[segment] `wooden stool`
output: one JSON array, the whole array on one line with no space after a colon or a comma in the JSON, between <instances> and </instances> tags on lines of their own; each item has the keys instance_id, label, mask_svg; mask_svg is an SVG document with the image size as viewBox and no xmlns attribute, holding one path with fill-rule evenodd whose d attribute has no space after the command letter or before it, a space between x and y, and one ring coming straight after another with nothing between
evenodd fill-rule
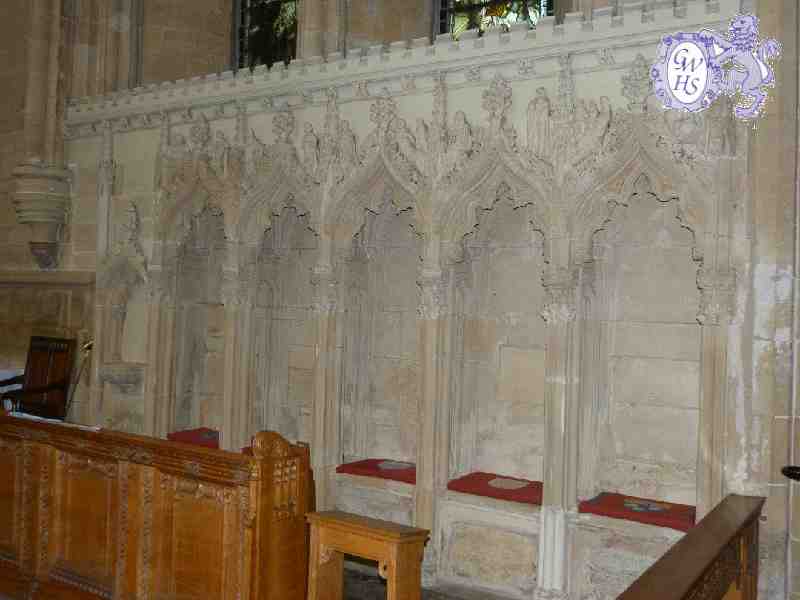
<instances>
[{"instance_id":1,"label":"wooden stool","mask_svg":"<svg viewBox=\"0 0 800 600\"><path fill-rule=\"evenodd\" d=\"M311 526L309 568L309 591L308 600L341 600L343 592L343 555L348 554L377 561L379 575L387 581L387 600L421 600L421 568L424 546L429 536L428 530L409 527L386 521L378 520L338 511L308 513L306 517Z\"/></svg>"}]
</instances>

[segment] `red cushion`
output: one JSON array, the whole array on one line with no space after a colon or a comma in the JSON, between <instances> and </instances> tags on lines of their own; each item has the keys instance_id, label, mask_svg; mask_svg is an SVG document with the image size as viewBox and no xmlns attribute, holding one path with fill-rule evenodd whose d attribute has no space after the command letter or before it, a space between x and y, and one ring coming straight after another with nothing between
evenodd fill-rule
<instances>
[{"instance_id":1,"label":"red cushion","mask_svg":"<svg viewBox=\"0 0 800 600\"><path fill-rule=\"evenodd\" d=\"M219 432L208 428L202 427L196 429L186 430L169 433L167 437L168 440L219 449Z\"/></svg>"},{"instance_id":2,"label":"red cushion","mask_svg":"<svg viewBox=\"0 0 800 600\"><path fill-rule=\"evenodd\" d=\"M474 472L449 482L447 488L453 491L504 500L535 505L541 505L542 499L542 482L509 477L493 473L481 472ZM507 479L525 483L526 485L517 489L506 489L493 486L488 483L496 478Z\"/></svg>"},{"instance_id":3,"label":"red cushion","mask_svg":"<svg viewBox=\"0 0 800 600\"><path fill-rule=\"evenodd\" d=\"M252 448L253 447L247 446L249 447L244 447L241 449L241 453L246 455L251 456L253 455Z\"/></svg>"},{"instance_id":4,"label":"red cushion","mask_svg":"<svg viewBox=\"0 0 800 600\"><path fill-rule=\"evenodd\" d=\"M686 532L694 526L696 515L696 508L692 506L636 497L615 493L603 492L592 499L580 502L578 512L594 514L675 529Z\"/></svg>"},{"instance_id":5,"label":"red cushion","mask_svg":"<svg viewBox=\"0 0 800 600\"><path fill-rule=\"evenodd\" d=\"M416 468L413 464L406 468L402 468L398 469L394 468L389 469L380 467L381 463L388 462L392 462L391 459L367 459L341 465L337 467L336 472L339 473L379 478L399 481L411 484L416 484Z\"/></svg>"}]
</instances>

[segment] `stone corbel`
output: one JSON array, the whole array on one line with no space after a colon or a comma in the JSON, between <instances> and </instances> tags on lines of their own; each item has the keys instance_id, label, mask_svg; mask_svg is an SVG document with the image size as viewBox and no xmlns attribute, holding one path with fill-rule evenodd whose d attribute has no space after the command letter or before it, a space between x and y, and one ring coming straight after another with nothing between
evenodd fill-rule
<instances>
[{"instance_id":1,"label":"stone corbel","mask_svg":"<svg viewBox=\"0 0 800 600\"><path fill-rule=\"evenodd\" d=\"M15 168L13 173L15 183L13 200L17 221L21 225L29 226L31 234L29 245L31 253L40 269L49 270L58 267L60 234L66 222L69 209L71 174L69 170L49 165L37 159L33 159Z\"/></svg>"}]
</instances>

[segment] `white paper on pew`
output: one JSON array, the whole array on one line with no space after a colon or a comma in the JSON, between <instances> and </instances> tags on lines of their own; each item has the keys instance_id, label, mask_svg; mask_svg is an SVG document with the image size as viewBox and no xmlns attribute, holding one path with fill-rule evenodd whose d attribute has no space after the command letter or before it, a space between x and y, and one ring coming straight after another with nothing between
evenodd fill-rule
<instances>
[{"instance_id":1,"label":"white paper on pew","mask_svg":"<svg viewBox=\"0 0 800 600\"><path fill-rule=\"evenodd\" d=\"M9 416L36 421L59 425L89 431L98 431L102 428L98 426L89 426L65 422L60 420L43 418L25 413L17 412L11 412Z\"/></svg>"}]
</instances>

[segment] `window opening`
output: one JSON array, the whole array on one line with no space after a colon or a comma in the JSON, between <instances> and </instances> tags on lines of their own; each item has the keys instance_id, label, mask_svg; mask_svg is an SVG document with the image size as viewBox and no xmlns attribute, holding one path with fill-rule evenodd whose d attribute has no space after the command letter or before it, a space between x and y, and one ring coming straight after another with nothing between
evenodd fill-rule
<instances>
[{"instance_id":1,"label":"window opening","mask_svg":"<svg viewBox=\"0 0 800 600\"><path fill-rule=\"evenodd\" d=\"M238 30L236 54L239 68L252 68L258 65L271 65L280 61L288 64L296 55L297 21L297 0L239 0L239 6L237 22Z\"/></svg>"},{"instance_id":2,"label":"window opening","mask_svg":"<svg viewBox=\"0 0 800 600\"><path fill-rule=\"evenodd\" d=\"M554 16L554 0L443 0L440 15L439 33L450 33L456 40L464 31L477 29L480 36L488 28L498 26L507 29L518 23L526 23L532 28L542 16Z\"/></svg>"}]
</instances>

